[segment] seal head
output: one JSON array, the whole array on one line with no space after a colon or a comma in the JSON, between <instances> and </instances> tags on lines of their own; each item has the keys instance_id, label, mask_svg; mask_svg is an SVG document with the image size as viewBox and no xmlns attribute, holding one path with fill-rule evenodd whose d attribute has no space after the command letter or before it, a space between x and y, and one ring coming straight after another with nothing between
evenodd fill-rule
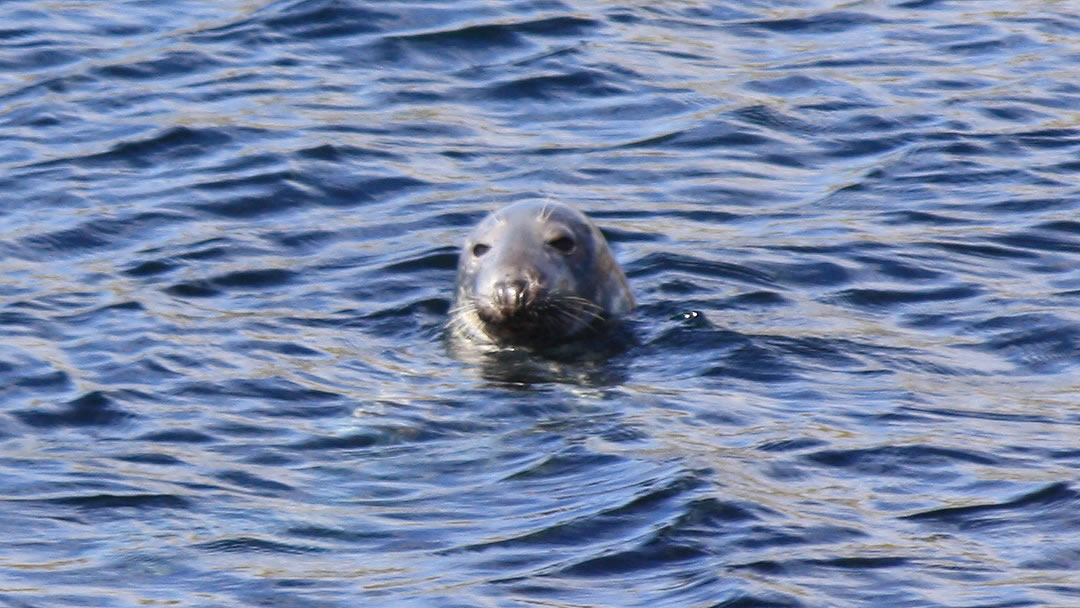
<instances>
[{"instance_id":1,"label":"seal head","mask_svg":"<svg viewBox=\"0 0 1080 608\"><path fill-rule=\"evenodd\" d=\"M634 301L624 275L599 229L583 214L564 204L539 201L524 201L508 206L487 216L467 237L459 259L455 301L450 314L451 331L472 341L489 345L539 348L557 345L601 327L612 319L634 309Z\"/></svg>"}]
</instances>

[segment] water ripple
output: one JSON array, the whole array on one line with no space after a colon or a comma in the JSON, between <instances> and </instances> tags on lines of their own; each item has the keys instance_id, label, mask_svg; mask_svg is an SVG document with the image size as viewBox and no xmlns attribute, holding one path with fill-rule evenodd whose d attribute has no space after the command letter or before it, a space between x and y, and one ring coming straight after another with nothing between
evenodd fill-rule
<instances>
[{"instance_id":1,"label":"water ripple","mask_svg":"<svg viewBox=\"0 0 1080 608\"><path fill-rule=\"evenodd\" d=\"M848 4L764 2L619 6L601 2L426 3L285 0L235 7L203 2L55 5L9 2L0 34L0 184L7 196L0 221L0 396L0 529L8 549L0 566L4 605L392 606L910 606L1071 605L1077 594L1076 450L1080 233L1077 211L1077 18L1061 4L1029 2ZM626 339L604 356L547 360L513 352L477 361L456 357L442 340L461 238L490 208L528 198L566 200L596 218L627 272L639 307L626 321Z\"/></svg>"}]
</instances>

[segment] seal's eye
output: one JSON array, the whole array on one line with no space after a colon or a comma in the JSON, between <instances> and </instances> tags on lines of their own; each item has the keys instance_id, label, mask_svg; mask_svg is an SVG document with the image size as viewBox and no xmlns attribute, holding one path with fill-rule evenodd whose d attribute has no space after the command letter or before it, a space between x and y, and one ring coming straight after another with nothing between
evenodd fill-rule
<instances>
[{"instance_id":1,"label":"seal's eye","mask_svg":"<svg viewBox=\"0 0 1080 608\"><path fill-rule=\"evenodd\" d=\"M562 236L548 241L547 244L563 253L569 254L574 250L575 246L574 240L566 236Z\"/></svg>"},{"instance_id":2,"label":"seal's eye","mask_svg":"<svg viewBox=\"0 0 1080 608\"><path fill-rule=\"evenodd\" d=\"M490 246L483 244L475 244L472 249L472 253L474 257L479 257L483 255L490 250Z\"/></svg>"}]
</instances>

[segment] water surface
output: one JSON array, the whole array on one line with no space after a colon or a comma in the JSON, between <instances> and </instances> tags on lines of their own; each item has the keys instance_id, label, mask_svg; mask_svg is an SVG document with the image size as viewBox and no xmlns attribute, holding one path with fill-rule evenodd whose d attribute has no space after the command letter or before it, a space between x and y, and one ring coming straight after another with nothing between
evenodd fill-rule
<instances>
[{"instance_id":1,"label":"water surface","mask_svg":"<svg viewBox=\"0 0 1080 608\"><path fill-rule=\"evenodd\" d=\"M1022 1L800 2L396 2L302 1L228 2L6 2L0 27L0 333L0 606L624 607L1073 606L1080 603L1080 397L1080 84L1080 22L1071 3ZM637 345L606 360L515 368L458 360L441 340L460 241L486 211L528 197L559 199L584 209L604 227L635 289Z\"/></svg>"}]
</instances>

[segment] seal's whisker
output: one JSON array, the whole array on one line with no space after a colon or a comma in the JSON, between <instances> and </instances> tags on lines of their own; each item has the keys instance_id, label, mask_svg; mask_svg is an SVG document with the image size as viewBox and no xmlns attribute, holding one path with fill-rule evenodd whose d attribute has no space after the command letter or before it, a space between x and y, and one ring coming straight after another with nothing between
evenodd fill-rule
<instances>
[{"instance_id":1,"label":"seal's whisker","mask_svg":"<svg viewBox=\"0 0 1080 608\"><path fill-rule=\"evenodd\" d=\"M578 307L565 307L559 306L552 309L559 317L584 324L592 325L594 321L603 319L603 316L591 311L586 310Z\"/></svg>"},{"instance_id":2,"label":"seal's whisker","mask_svg":"<svg viewBox=\"0 0 1080 608\"><path fill-rule=\"evenodd\" d=\"M584 324L585 320L580 316L576 314L572 311L567 309L554 309L553 317L560 319L572 325L580 324Z\"/></svg>"},{"instance_id":3,"label":"seal's whisker","mask_svg":"<svg viewBox=\"0 0 1080 608\"><path fill-rule=\"evenodd\" d=\"M475 303L471 301L468 301L452 307L448 311L448 315L452 316L456 315L460 313L465 313L475 311L476 307Z\"/></svg>"},{"instance_id":4,"label":"seal's whisker","mask_svg":"<svg viewBox=\"0 0 1080 608\"><path fill-rule=\"evenodd\" d=\"M559 299L579 304L584 307L599 310L603 309L600 305L588 299L579 296L567 295L561 295Z\"/></svg>"},{"instance_id":5,"label":"seal's whisker","mask_svg":"<svg viewBox=\"0 0 1080 608\"><path fill-rule=\"evenodd\" d=\"M448 318L447 326L452 329L459 329L464 330L469 329L473 319L476 318L476 311L477 309L476 304L470 301L451 308L448 314Z\"/></svg>"},{"instance_id":6,"label":"seal's whisker","mask_svg":"<svg viewBox=\"0 0 1080 608\"><path fill-rule=\"evenodd\" d=\"M545 195L544 203L539 215L539 218L543 221L549 221L552 217L558 205L550 193Z\"/></svg>"},{"instance_id":7,"label":"seal's whisker","mask_svg":"<svg viewBox=\"0 0 1080 608\"><path fill-rule=\"evenodd\" d=\"M586 332L590 334L598 334L602 332L603 325L587 318L575 315L569 311L565 311L564 318L569 320L564 322L568 327L572 327L576 333Z\"/></svg>"},{"instance_id":8,"label":"seal's whisker","mask_svg":"<svg viewBox=\"0 0 1080 608\"><path fill-rule=\"evenodd\" d=\"M582 314L591 316L594 320L602 320L607 317L602 313L603 309L598 305L590 301L583 298L571 297L564 297L565 301L574 305L577 310Z\"/></svg>"},{"instance_id":9,"label":"seal's whisker","mask_svg":"<svg viewBox=\"0 0 1080 608\"><path fill-rule=\"evenodd\" d=\"M595 311L580 308L575 310L577 318L583 321L587 319L591 323L597 321L602 321L607 317Z\"/></svg>"},{"instance_id":10,"label":"seal's whisker","mask_svg":"<svg viewBox=\"0 0 1080 608\"><path fill-rule=\"evenodd\" d=\"M586 303L589 305L599 307L599 304L597 304L591 300L578 295L570 294L560 294L557 296L561 299L571 300Z\"/></svg>"}]
</instances>

